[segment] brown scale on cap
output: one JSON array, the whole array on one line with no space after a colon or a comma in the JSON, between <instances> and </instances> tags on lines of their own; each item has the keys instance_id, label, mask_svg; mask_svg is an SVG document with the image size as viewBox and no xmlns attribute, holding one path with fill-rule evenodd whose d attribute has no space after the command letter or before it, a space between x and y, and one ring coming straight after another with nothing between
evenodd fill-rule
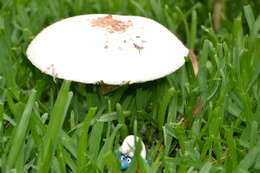
<instances>
[{"instance_id":1,"label":"brown scale on cap","mask_svg":"<svg viewBox=\"0 0 260 173\"><path fill-rule=\"evenodd\" d=\"M55 80L57 76L57 72L56 74L54 64L51 64L51 65L47 67L47 69L42 72L44 73L48 73L49 71L49 73L53 78L53 80Z\"/></svg>"},{"instance_id":2,"label":"brown scale on cap","mask_svg":"<svg viewBox=\"0 0 260 173\"><path fill-rule=\"evenodd\" d=\"M145 48L137 45L138 44L133 43L134 46L139 52L140 55L140 51L144 49Z\"/></svg>"},{"instance_id":3,"label":"brown scale on cap","mask_svg":"<svg viewBox=\"0 0 260 173\"><path fill-rule=\"evenodd\" d=\"M130 22L130 20L126 22L114 19L112 15L108 15L104 17L100 17L92 20L91 23L93 27L100 27L106 29L109 33L120 32L125 32L125 30L129 27L133 25L131 20Z\"/></svg>"}]
</instances>

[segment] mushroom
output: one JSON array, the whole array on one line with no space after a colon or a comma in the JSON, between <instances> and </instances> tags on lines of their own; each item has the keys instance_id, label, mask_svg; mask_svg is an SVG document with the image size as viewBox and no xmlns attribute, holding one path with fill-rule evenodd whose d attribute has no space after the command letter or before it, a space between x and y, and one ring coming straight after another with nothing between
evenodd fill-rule
<instances>
[{"instance_id":1,"label":"mushroom","mask_svg":"<svg viewBox=\"0 0 260 173\"><path fill-rule=\"evenodd\" d=\"M132 135L130 135L126 137L123 142L119 149L119 153L120 165L121 169L124 170L128 168L129 167L133 157L134 157L135 149L135 144L139 142L141 145L141 150L140 154L141 158L143 158L145 162L147 162L146 157L146 151L145 146L141 139L139 137Z\"/></svg>"},{"instance_id":2,"label":"mushroom","mask_svg":"<svg viewBox=\"0 0 260 173\"><path fill-rule=\"evenodd\" d=\"M183 65L185 61L184 57L188 55L189 50L182 44L180 40L165 27L153 20L147 18L136 16L108 15L106 14L91 14L72 17L59 21L43 29L32 41L27 49L26 53L29 60L38 68L43 72L58 78L85 83L103 83L113 85L119 85L127 83L139 83L157 79L165 76L175 71Z\"/></svg>"}]
</instances>

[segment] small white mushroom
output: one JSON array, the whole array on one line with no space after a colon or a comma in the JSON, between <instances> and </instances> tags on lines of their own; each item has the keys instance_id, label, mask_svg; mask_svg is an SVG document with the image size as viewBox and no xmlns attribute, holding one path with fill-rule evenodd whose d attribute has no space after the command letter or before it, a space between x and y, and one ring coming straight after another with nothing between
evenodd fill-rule
<instances>
[{"instance_id":1,"label":"small white mushroom","mask_svg":"<svg viewBox=\"0 0 260 173\"><path fill-rule=\"evenodd\" d=\"M183 45L179 39L166 28L160 24L150 19L137 16L129 16L98 14L92 14L72 17L59 21L49 26L39 33L30 44L26 52L28 59L43 72L58 78L86 83L96 83L101 82L106 84L117 85L128 83L139 83L157 79L165 76L175 71L185 63L184 57L188 55L188 49Z\"/></svg>"},{"instance_id":2,"label":"small white mushroom","mask_svg":"<svg viewBox=\"0 0 260 173\"><path fill-rule=\"evenodd\" d=\"M130 135L126 137L123 142L119 149L119 151L120 153L128 156L132 158L134 156L135 148L136 148L135 145L136 143L140 142L142 149L141 147L141 151L140 154L143 159L146 160L146 151L144 143L139 138L139 137L132 135Z\"/></svg>"}]
</instances>

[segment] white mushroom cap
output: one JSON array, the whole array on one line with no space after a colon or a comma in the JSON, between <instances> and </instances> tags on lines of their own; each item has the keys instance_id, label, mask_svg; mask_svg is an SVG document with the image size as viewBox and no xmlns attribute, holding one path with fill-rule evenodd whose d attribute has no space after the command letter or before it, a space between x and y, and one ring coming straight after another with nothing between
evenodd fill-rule
<instances>
[{"instance_id":1,"label":"white mushroom cap","mask_svg":"<svg viewBox=\"0 0 260 173\"><path fill-rule=\"evenodd\" d=\"M188 55L188 50L181 42L178 38L162 25L150 19L137 16L129 16L98 14L92 14L72 17L59 21L49 26L39 33L30 44L26 52L28 59L43 72L58 78L86 83L95 83L102 82L108 84L113 84L118 85L126 83L136 83L148 81L160 78L175 71L185 63L184 57Z\"/></svg>"},{"instance_id":2,"label":"white mushroom cap","mask_svg":"<svg viewBox=\"0 0 260 173\"><path fill-rule=\"evenodd\" d=\"M142 148L140 154L141 156L145 161L146 157L146 151L144 143L140 139L139 137L132 135L130 135L126 137L123 142L119 149L119 152L125 155L132 157L134 156L135 148L135 139L136 141L136 142L140 142Z\"/></svg>"}]
</instances>

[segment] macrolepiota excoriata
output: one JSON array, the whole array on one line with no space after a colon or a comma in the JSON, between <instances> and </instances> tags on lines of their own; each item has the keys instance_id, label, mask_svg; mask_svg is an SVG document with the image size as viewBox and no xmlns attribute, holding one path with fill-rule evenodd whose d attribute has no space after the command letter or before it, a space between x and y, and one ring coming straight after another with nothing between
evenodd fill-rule
<instances>
[{"instance_id":1,"label":"macrolepiota excoriata","mask_svg":"<svg viewBox=\"0 0 260 173\"><path fill-rule=\"evenodd\" d=\"M85 83L103 83L112 85L116 85L138 83L154 80L165 76L175 71L182 66L189 51L173 33L157 22L147 18L135 16L109 15L105 14L91 14L72 17L59 21L47 27L36 36L30 44L26 52L28 59L38 68L43 72L58 78Z\"/></svg>"}]
</instances>

